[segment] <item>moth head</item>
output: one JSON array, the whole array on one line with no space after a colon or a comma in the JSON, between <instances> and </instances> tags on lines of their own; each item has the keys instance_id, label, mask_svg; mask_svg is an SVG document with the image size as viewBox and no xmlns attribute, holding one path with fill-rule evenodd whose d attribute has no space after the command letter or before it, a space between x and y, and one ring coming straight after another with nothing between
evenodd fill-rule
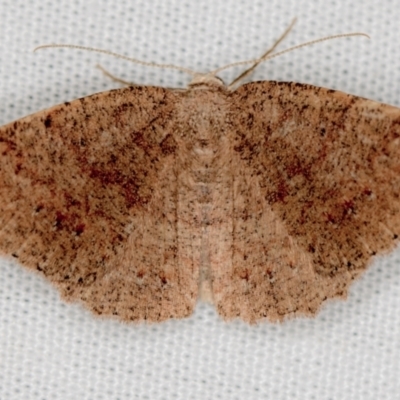
<instances>
[{"instance_id":1,"label":"moth head","mask_svg":"<svg viewBox=\"0 0 400 400\"><path fill-rule=\"evenodd\" d=\"M226 86L223 80L217 76L213 74L208 73L206 74L195 74L192 79L188 86L191 87L205 86L208 87L212 86L219 87L223 86L222 87Z\"/></svg>"}]
</instances>

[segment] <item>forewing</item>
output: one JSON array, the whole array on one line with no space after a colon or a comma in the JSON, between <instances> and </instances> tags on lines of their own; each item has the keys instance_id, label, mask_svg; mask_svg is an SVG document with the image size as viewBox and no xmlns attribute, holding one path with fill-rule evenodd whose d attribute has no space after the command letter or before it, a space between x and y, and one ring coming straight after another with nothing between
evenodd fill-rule
<instances>
[{"instance_id":1,"label":"forewing","mask_svg":"<svg viewBox=\"0 0 400 400\"><path fill-rule=\"evenodd\" d=\"M232 94L232 120L236 136L232 150L234 186L233 229L233 272L230 283L218 288L216 300L220 314L228 318L239 316L251 322L266 317L272 320L280 320L286 316L315 313L322 302L328 298L345 296L350 283L366 269L373 255L392 250L397 245L400 228L400 109L328 89L294 83L256 82L242 86Z\"/></svg>"},{"instance_id":2,"label":"forewing","mask_svg":"<svg viewBox=\"0 0 400 400\"><path fill-rule=\"evenodd\" d=\"M114 315L124 320L146 320L157 321L172 317L181 317L190 314L195 303L197 287L196 275L177 266L176 198L177 186L175 169L176 147L173 135L174 93L165 89L149 87L134 87L95 95L54 107L17 121L0 129L0 251L5 255L11 255L20 263L43 274L58 287L64 298L81 301L94 312L104 315Z\"/></svg>"}]
</instances>

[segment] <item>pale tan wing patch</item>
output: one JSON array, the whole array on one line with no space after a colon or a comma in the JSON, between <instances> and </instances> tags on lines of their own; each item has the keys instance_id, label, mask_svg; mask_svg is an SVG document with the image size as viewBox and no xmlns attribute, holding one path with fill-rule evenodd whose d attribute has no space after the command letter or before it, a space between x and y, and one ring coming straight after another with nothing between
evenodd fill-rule
<instances>
[{"instance_id":1,"label":"pale tan wing patch","mask_svg":"<svg viewBox=\"0 0 400 400\"><path fill-rule=\"evenodd\" d=\"M400 110L390 106L327 89L293 83L255 82L243 86L231 95L233 131L237 132L232 146L233 206L233 237L230 268L213 270L215 299L219 313L226 318L240 317L251 322L266 317L272 320L280 320L287 316L316 313L321 303L328 298L346 296L349 284L366 269L373 255L391 250L397 245L400 228Z\"/></svg>"},{"instance_id":2,"label":"pale tan wing patch","mask_svg":"<svg viewBox=\"0 0 400 400\"><path fill-rule=\"evenodd\" d=\"M197 297L197 276L188 259L186 268L182 268L178 259L176 154L178 150L173 135L175 96L172 92L161 88L135 87L95 95L58 106L22 119L0 129L0 251L5 255L11 255L20 263L43 274L58 287L64 298L71 300L79 300L96 313L104 315L114 315L124 320L149 320L156 321L189 315L192 311Z\"/></svg>"}]
</instances>

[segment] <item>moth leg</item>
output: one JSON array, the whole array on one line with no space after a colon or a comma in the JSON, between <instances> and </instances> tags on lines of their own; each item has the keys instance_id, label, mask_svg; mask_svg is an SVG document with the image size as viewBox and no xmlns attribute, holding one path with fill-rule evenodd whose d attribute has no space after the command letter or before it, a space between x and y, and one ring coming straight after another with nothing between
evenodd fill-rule
<instances>
[{"instance_id":1,"label":"moth leg","mask_svg":"<svg viewBox=\"0 0 400 400\"><path fill-rule=\"evenodd\" d=\"M116 82L126 86L139 86L139 85L132 82L126 81L119 78L115 76L109 72L103 67L101 65L97 64L96 67L102 71L107 77Z\"/></svg>"}]
</instances>

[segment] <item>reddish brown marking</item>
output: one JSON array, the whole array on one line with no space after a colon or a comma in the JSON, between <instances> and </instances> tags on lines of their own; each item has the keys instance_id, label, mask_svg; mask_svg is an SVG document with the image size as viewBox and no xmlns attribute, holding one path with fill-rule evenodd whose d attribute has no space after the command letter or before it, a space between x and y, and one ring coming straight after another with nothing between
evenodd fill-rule
<instances>
[{"instance_id":1,"label":"reddish brown marking","mask_svg":"<svg viewBox=\"0 0 400 400\"><path fill-rule=\"evenodd\" d=\"M64 214L58 211L56 213L56 220L55 225L57 229L62 229L64 228L64 224L67 220L67 216Z\"/></svg>"},{"instance_id":2,"label":"reddish brown marking","mask_svg":"<svg viewBox=\"0 0 400 400\"><path fill-rule=\"evenodd\" d=\"M85 224L82 223L78 224L75 228L75 232L77 236L79 236L84 232L85 228Z\"/></svg>"}]
</instances>

